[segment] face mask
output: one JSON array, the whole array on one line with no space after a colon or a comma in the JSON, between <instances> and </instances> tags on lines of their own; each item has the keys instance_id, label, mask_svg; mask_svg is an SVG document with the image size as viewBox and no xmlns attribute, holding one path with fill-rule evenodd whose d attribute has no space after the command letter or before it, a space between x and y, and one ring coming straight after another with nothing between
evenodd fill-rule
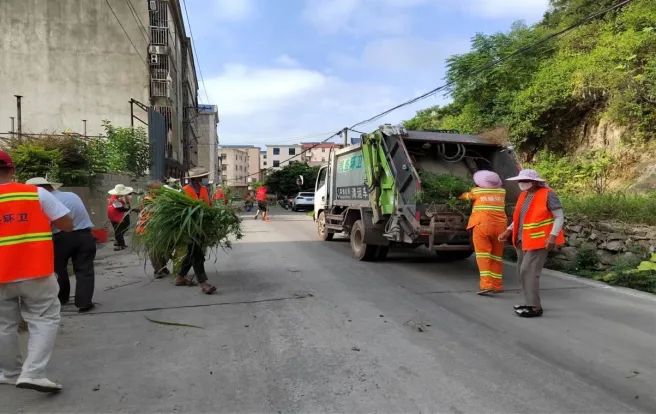
<instances>
[{"instance_id":1,"label":"face mask","mask_svg":"<svg viewBox=\"0 0 656 414\"><path fill-rule=\"evenodd\" d=\"M209 180L208 178L204 178L201 180L202 184L202 185L207 186L209 184Z\"/></svg>"},{"instance_id":2,"label":"face mask","mask_svg":"<svg viewBox=\"0 0 656 414\"><path fill-rule=\"evenodd\" d=\"M527 191L531 189L533 185L532 183L528 182L519 182L518 185L520 190L523 191Z\"/></svg>"}]
</instances>

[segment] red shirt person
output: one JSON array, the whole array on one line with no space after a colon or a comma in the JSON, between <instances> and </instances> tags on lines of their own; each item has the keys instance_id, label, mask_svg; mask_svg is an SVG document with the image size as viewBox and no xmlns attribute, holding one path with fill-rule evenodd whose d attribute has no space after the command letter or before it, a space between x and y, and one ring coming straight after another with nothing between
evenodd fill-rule
<instances>
[{"instance_id":1,"label":"red shirt person","mask_svg":"<svg viewBox=\"0 0 656 414\"><path fill-rule=\"evenodd\" d=\"M261 211L262 215L264 221L268 221L269 217L268 217L267 194L267 187L261 184L256 190L256 199L258 206L258 210L255 215L253 219L257 219Z\"/></svg>"},{"instance_id":2,"label":"red shirt person","mask_svg":"<svg viewBox=\"0 0 656 414\"><path fill-rule=\"evenodd\" d=\"M129 187L122 184L117 184L114 189L107 191L110 196L108 199L107 215L114 229L115 241L115 250L122 250L126 248L124 236L128 230L130 225L130 211L131 209L129 195L135 190L131 187Z\"/></svg>"}]
</instances>

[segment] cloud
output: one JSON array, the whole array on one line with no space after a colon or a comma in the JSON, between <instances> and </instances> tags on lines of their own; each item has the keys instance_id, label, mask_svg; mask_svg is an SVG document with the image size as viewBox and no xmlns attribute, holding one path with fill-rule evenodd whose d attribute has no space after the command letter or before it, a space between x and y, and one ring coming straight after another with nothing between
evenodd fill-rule
<instances>
[{"instance_id":1,"label":"cloud","mask_svg":"<svg viewBox=\"0 0 656 414\"><path fill-rule=\"evenodd\" d=\"M469 0L467 1L461 1L453 2L458 7L470 14L490 19L508 18L525 20L529 22L536 22L542 17L549 6L549 0Z\"/></svg>"},{"instance_id":2,"label":"cloud","mask_svg":"<svg viewBox=\"0 0 656 414\"><path fill-rule=\"evenodd\" d=\"M225 21L234 22L246 20L252 15L255 9L253 0L214 0L214 6L215 14L219 21Z\"/></svg>"},{"instance_id":3,"label":"cloud","mask_svg":"<svg viewBox=\"0 0 656 414\"><path fill-rule=\"evenodd\" d=\"M277 63L282 66L291 67L297 67L299 66L299 62L297 60L286 54L282 54L276 58L276 63Z\"/></svg>"},{"instance_id":4,"label":"cloud","mask_svg":"<svg viewBox=\"0 0 656 414\"><path fill-rule=\"evenodd\" d=\"M406 90L380 82L366 82L350 81L318 71L305 68L253 67L237 64L229 64L218 76L205 80L211 101L218 105L220 117L219 132L221 142L225 144L251 143L255 144L274 143L266 138L280 138L306 135L320 131L334 131L382 111L409 97ZM393 113L387 120L396 123L413 115L417 107ZM371 129L379 124L373 123L362 128Z\"/></svg>"}]
</instances>

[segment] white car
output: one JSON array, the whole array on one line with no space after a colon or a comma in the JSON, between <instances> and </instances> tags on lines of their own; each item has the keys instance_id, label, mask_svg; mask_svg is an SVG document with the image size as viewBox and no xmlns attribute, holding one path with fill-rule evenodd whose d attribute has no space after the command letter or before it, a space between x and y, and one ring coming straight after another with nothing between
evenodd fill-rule
<instances>
[{"instance_id":1,"label":"white car","mask_svg":"<svg viewBox=\"0 0 656 414\"><path fill-rule=\"evenodd\" d=\"M305 210L312 210L314 207L314 192L300 192L294 199L293 205L292 207L292 211L297 211L302 209Z\"/></svg>"}]
</instances>

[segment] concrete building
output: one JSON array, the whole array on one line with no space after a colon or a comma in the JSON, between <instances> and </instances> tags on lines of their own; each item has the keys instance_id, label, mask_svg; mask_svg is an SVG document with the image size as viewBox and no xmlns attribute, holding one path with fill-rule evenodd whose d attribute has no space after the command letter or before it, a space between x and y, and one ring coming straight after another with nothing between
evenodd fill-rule
<instances>
[{"instance_id":1,"label":"concrete building","mask_svg":"<svg viewBox=\"0 0 656 414\"><path fill-rule=\"evenodd\" d=\"M261 150L260 153L260 171L262 171L262 175L266 175L266 171L265 171L268 167L267 155L267 151L265 150Z\"/></svg>"},{"instance_id":2,"label":"concrete building","mask_svg":"<svg viewBox=\"0 0 656 414\"><path fill-rule=\"evenodd\" d=\"M248 183L249 154L247 150L239 146L234 147L228 146L219 146L218 150L221 160L221 183L230 187L246 187Z\"/></svg>"},{"instance_id":3,"label":"concrete building","mask_svg":"<svg viewBox=\"0 0 656 414\"><path fill-rule=\"evenodd\" d=\"M331 143L325 142L327 143L302 143L301 146L303 151L305 151L304 156L307 163L312 166L318 166L323 165L327 163L329 155L331 150L343 148L343 144Z\"/></svg>"},{"instance_id":4,"label":"concrete building","mask_svg":"<svg viewBox=\"0 0 656 414\"><path fill-rule=\"evenodd\" d=\"M0 22L3 32L0 38L0 132L10 132L12 117L16 117L15 95L22 95L22 132L30 133L71 131L89 135L103 135L102 120L108 120L117 126L145 126L139 120L148 122L148 114L143 110L151 107L164 116L165 136L159 142L165 147L166 175L180 176L186 169L195 165L198 135L194 128L198 86L190 41L185 31L179 0L55 0L2 0Z\"/></svg>"},{"instance_id":5,"label":"concrete building","mask_svg":"<svg viewBox=\"0 0 656 414\"><path fill-rule=\"evenodd\" d=\"M216 105L198 105L198 117L196 123L198 130L198 144L197 161L198 165L208 168L210 172L209 181L213 184L218 184L220 180L220 174L219 157L217 151L217 147L219 142L217 130L219 120L218 109Z\"/></svg>"},{"instance_id":6,"label":"concrete building","mask_svg":"<svg viewBox=\"0 0 656 414\"><path fill-rule=\"evenodd\" d=\"M245 152L247 155L247 164L245 178L246 184L261 180L262 176L261 173L260 148L252 145L226 145L220 147L220 158L224 162L223 154L228 154L225 150L239 150Z\"/></svg>"},{"instance_id":7,"label":"concrete building","mask_svg":"<svg viewBox=\"0 0 656 414\"><path fill-rule=\"evenodd\" d=\"M302 150L302 145L298 144L294 144L290 145L267 145L266 156L267 168L276 170L288 165L290 161L294 162L306 162L305 155L301 154Z\"/></svg>"}]
</instances>

